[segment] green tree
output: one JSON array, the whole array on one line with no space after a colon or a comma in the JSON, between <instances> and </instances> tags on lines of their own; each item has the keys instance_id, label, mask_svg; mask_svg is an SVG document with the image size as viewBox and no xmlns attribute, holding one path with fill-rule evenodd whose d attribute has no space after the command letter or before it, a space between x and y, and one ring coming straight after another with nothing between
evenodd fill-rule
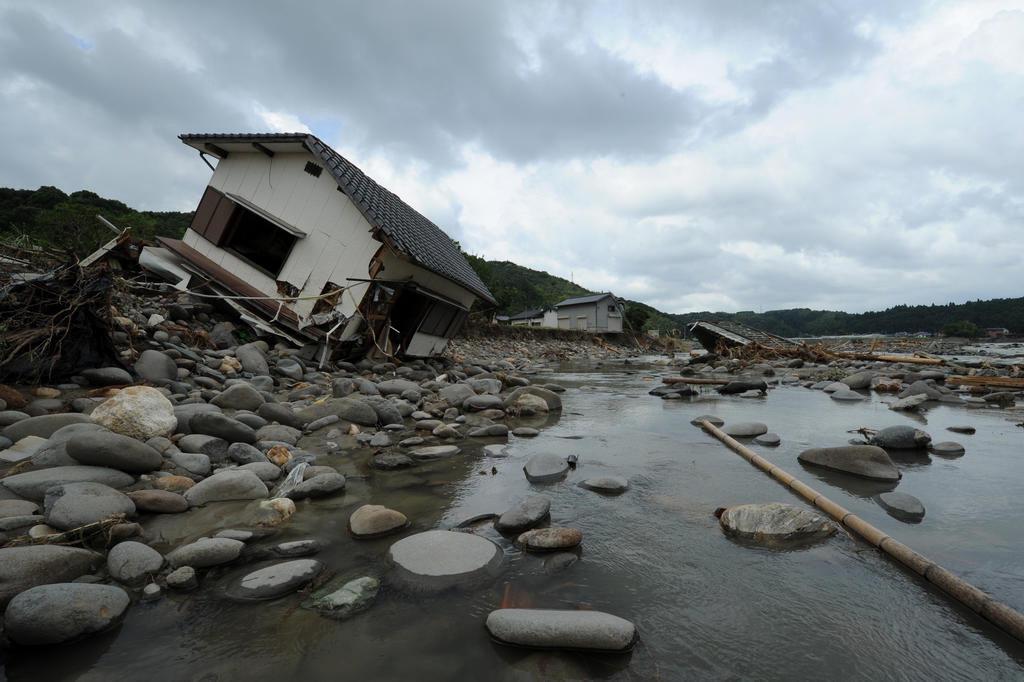
<instances>
[{"instance_id":1,"label":"green tree","mask_svg":"<svg viewBox=\"0 0 1024 682\"><path fill-rule=\"evenodd\" d=\"M941 333L945 336L957 337L976 338L982 335L982 329L972 322L964 320L953 322L949 322L942 327Z\"/></svg>"}]
</instances>

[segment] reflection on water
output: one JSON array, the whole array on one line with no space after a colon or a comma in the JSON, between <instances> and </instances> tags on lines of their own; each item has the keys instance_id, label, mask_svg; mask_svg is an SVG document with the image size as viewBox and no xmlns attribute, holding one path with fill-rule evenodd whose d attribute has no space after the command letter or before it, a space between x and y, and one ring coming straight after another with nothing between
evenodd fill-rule
<instances>
[{"instance_id":1,"label":"reflection on water","mask_svg":"<svg viewBox=\"0 0 1024 682\"><path fill-rule=\"evenodd\" d=\"M845 445L852 429L912 422L875 400L839 405L822 393L786 386L757 402L705 392L691 400L663 401L645 394L658 382L649 370L629 374L609 365L592 372L579 368L543 379L567 385L561 419L547 418L540 436L485 451L491 441L463 442L464 454L406 471L381 472L368 469L369 450L347 450L326 459L352 479L344 497L298 503L298 512L279 534L258 544L315 536L325 547L318 556L339 580L382 573L390 538L356 542L345 531L349 513L364 502L380 503L406 513L413 525L406 533L456 525L475 516L501 511L523 495L540 492L552 497L551 522L580 528L585 535L578 562L554 571L547 557L525 554L485 523L476 527L505 550L504 572L494 583L473 591L410 597L385 585L374 607L348 621L332 621L298 607L300 596L254 604L236 604L220 597L218 587L238 574L238 568L209 572L200 591L134 606L119 631L51 652L16 653L5 661L8 679L330 679L496 680L817 678L984 679L1021 678L1024 647L937 593L933 588L844 533L800 551L770 551L733 542L720 533L713 509L743 502L803 502L692 425L690 419L705 412L730 420L763 420L783 438L780 447L751 447L866 520L1017 608L1023 610L1024 530L1019 522L1024 506L1017 489L1024 470L1015 427L997 411L941 406L926 413L926 427L936 440L959 439L968 452L957 460L893 452L904 477L894 486L800 465L796 457L805 447ZM502 605L605 610L635 621L642 640L631 656L608 657L516 650L492 644L481 624L489 611ZM162 518L148 528L162 550L222 525L240 525L250 511L246 502ZM579 465L562 484L531 486L520 470L529 455L549 451L578 457ZM912 494L923 501L928 513L921 524L904 524L885 513L871 497L891 489ZM628 477L631 489L619 497L605 497L577 487L579 480L596 475ZM945 433L946 426L965 423L978 427L973 437Z\"/></svg>"}]
</instances>

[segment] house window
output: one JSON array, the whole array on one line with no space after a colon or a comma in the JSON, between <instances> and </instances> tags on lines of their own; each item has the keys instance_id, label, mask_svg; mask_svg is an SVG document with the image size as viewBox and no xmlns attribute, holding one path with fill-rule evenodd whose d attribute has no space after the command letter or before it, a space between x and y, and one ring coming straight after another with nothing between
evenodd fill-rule
<instances>
[{"instance_id":1,"label":"house window","mask_svg":"<svg viewBox=\"0 0 1024 682\"><path fill-rule=\"evenodd\" d=\"M614 305L608 305L608 312L616 312L617 310L616 306Z\"/></svg>"},{"instance_id":2,"label":"house window","mask_svg":"<svg viewBox=\"0 0 1024 682\"><path fill-rule=\"evenodd\" d=\"M298 238L258 215L237 205L232 222L222 246L257 268L274 277L280 273Z\"/></svg>"}]
</instances>

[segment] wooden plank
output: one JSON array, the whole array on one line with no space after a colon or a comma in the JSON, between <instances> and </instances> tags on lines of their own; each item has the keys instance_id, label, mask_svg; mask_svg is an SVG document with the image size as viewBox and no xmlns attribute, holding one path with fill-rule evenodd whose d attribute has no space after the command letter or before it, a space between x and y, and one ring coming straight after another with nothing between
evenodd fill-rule
<instances>
[{"instance_id":1,"label":"wooden plank","mask_svg":"<svg viewBox=\"0 0 1024 682\"><path fill-rule=\"evenodd\" d=\"M995 388L1001 388L1017 390L1024 390L1024 378L1006 377L974 376L969 376L955 375L947 377L946 383L949 384L968 386L985 386Z\"/></svg>"}]
</instances>

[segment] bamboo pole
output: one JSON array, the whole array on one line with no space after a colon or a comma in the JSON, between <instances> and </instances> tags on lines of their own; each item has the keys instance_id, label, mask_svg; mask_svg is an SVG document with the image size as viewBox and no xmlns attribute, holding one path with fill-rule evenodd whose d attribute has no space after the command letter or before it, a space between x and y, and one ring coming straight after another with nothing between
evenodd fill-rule
<instances>
[{"instance_id":1,"label":"bamboo pole","mask_svg":"<svg viewBox=\"0 0 1024 682\"><path fill-rule=\"evenodd\" d=\"M752 451L704 419L701 423L702 428L749 462L782 483L853 533L924 578L954 599L966 606L1020 641L1024 641L1024 615L1010 607L993 599L989 595L883 532Z\"/></svg>"},{"instance_id":2,"label":"bamboo pole","mask_svg":"<svg viewBox=\"0 0 1024 682\"><path fill-rule=\"evenodd\" d=\"M901 355L862 353L834 353L837 357L848 359L852 359L862 361L875 361L895 363L902 363L937 366L945 364L945 360L941 358L911 356Z\"/></svg>"},{"instance_id":3,"label":"bamboo pole","mask_svg":"<svg viewBox=\"0 0 1024 682\"><path fill-rule=\"evenodd\" d=\"M957 384L967 386L986 386L996 388L1002 388L1018 390L1024 389L1024 378L1002 377L974 376L950 376L945 379L947 384Z\"/></svg>"}]
</instances>

